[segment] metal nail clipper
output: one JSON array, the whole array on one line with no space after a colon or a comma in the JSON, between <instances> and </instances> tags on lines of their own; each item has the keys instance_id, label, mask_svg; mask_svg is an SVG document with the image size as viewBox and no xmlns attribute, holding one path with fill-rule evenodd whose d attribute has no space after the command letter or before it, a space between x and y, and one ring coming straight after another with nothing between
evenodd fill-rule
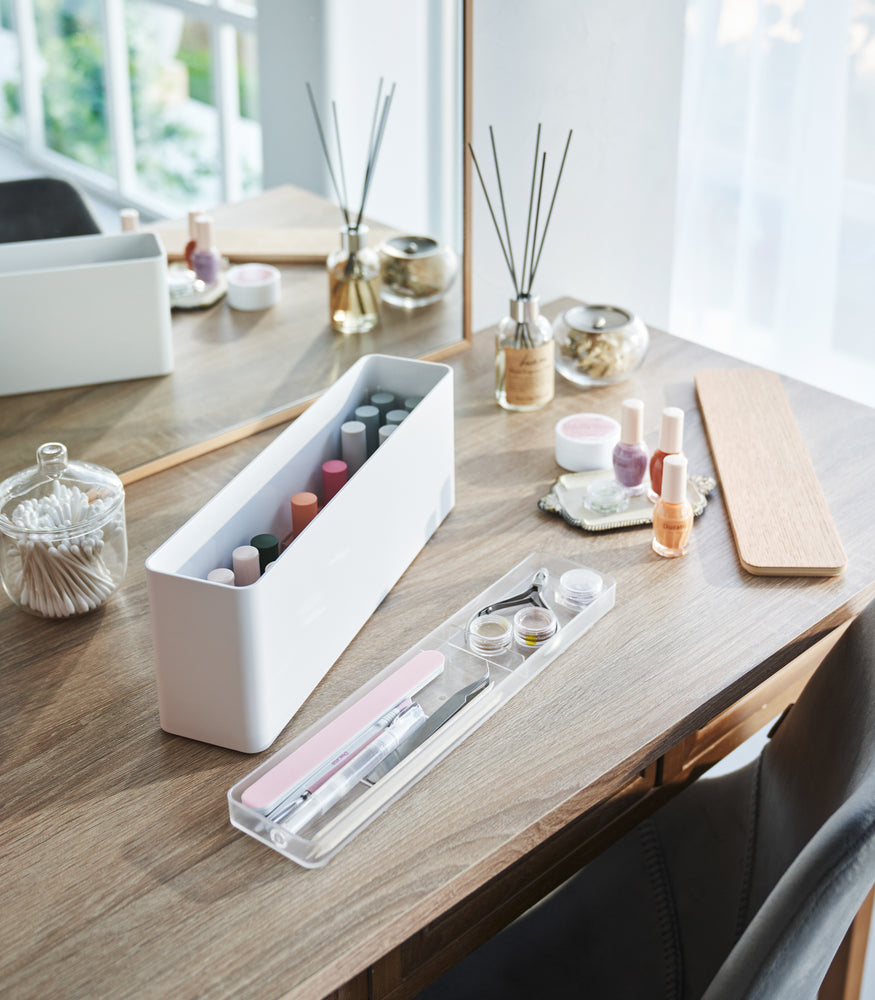
<instances>
[{"instance_id":1,"label":"metal nail clipper","mask_svg":"<svg viewBox=\"0 0 875 1000\"><path fill-rule=\"evenodd\" d=\"M547 584L549 575L547 568L541 568L534 575L531 584L527 590L487 606L478 611L473 617L475 618L490 614L502 609L520 606L527 604L549 609L541 594L542 589Z\"/></svg>"}]
</instances>

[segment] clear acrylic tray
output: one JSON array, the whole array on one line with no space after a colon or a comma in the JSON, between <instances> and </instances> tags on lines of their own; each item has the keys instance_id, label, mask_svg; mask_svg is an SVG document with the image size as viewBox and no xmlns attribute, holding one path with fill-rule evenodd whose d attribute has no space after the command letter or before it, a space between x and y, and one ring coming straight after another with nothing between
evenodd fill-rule
<instances>
[{"instance_id":1,"label":"clear acrylic tray","mask_svg":"<svg viewBox=\"0 0 875 1000\"><path fill-rule=\"evenodd\" d=\"M615 605L616 581L574 561L546 553L533 553L390 664L327 715L241 780L227 792L232 825L306 868L322 866ZM500 653L472 649L471 624L482 610L528 591L529 599L494 613L510 623L517 612L533 607L531 595L534 581L543 581L537 596L556 618L556 632L542 641L535 631L522 629ZM568 592L562 583L572 571L585 571L586 591ZM489 632L504 629L500 621L486 625L483 615L473 629L485 631L487 644L494 639ZM534 617L552 623L551 616L535 610Z\"/></svg>"}]
</instances>

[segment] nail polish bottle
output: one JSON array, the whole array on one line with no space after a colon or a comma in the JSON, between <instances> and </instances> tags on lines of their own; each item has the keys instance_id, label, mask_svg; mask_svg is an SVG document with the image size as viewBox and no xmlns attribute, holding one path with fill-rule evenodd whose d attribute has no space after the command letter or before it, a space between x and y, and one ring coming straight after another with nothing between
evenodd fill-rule
<instances>
[{"instance_id":1,"label":"nail polish bottle","mask_svg":"<svg viewBox=\"0 0 875 1000\"><path fill-rule=\"evenodd\" d=\"M191 270L194 270L193 259L194 252L197 247L197 241L195 235L195 222L198 217L204 213L199 209L195 209L188 212L188 234L189 238L184 249L184 255L187 267Z\"/></svg>"},{"instance_id":2,"label":"nail polish bottle","mask_svg":"<svg viewBox=\"0 0 875 1000\"><path fill-rule=\"evenodd\" d=\"M139 212L133 208L124 208L120 210L120 224L121 232L126 233L139 231L140 226L140 219Z\"/></svg>"},{"instance_id":3,"label":"nail polish bottle","mask_svg":"<svg viewBox=\"0 0 875 1000\"><path fill-rule=\"evenodd\" d=\"M621 427L621 437L613 451L613 466L616 479L627 491L630 496L636 496L645 492L644 479L647 469L649 454L643 439L643 401L636 399L627 399L622 402Z\"/></svg>"},{"instance_id":4,"label":"nail polish bottle","mask_svg":"<svg viewBox=\"0 0 875 1000\"><path fill-rule=\"evenodd\" d=\"M659 441L656 449L650 459L649 472L650 483L648 494L650 501L655 502L660 497L663 472L663 462L668 454L682 454L683 440L684 411L677 407L667 407L662 411Z\"/></svg>"},{"instance_id":5,"label":"nail polish bottle","mask_svg":"<svg viewBox=\"0 0 875 1000\"><path fill-rule=\"evenodd\" d=\"M659 555L669 558L682 556L687 553L693 520L692 508L687 499L687 460L684 455L675 454L666 456L663 464L662 491L653 512L653 532L652 549Z\"/></svg>"},{"instance_id":6,"label":"nail polish bottle","mask_svg":"<svg viewBox=\"0 0 875 1000\"><path fill-rule=\"evenodd\" d=\"M202 214L195 221L195 232L196 246L192 255L192 265L198 279L203 281L205 285L212 285L218 280L221 266L221 257L215 245L213 234L213 222L211 217Z\"/></svg>"}]
</instances>

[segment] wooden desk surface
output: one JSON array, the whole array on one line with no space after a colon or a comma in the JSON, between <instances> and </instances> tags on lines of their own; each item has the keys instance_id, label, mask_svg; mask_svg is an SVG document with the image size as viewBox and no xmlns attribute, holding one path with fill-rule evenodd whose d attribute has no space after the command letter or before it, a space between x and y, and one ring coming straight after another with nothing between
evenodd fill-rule
<instances>
[{"instance_id":1,"label":"wooden desk surface","mask_svg":"<svg viewBox=\"0 0 875 1000\"><path fill-rule=\"evenodd\" d=\"M281 266L282 298L270 311L244 312L232 309L224 299L206 310L173 313L174 371L166 376L0 397L0 480L35 463L36 448L46 441L63 440L72 459L96 462L122 473L194 445L309 398L325 389L363 354L378 352L416 357L461 345L463 335L461 274L444 301L414 311L384 305L380 325L369 334L345 336L332 330L328 322L327 279L324 265ZM337 234L340 210L329 201L287 185L250 199L212 210L218 224L259 229L321 226Z\"/></svg>"},{"instance_id":2,"label":"wooden desk surface","mask_svg":"<svg viewBox=\"0 0 875 1000\"><path fill-rule=\"evenodd\" d=\"M863 499L875 485L873 462L858 462L860 440L875 440L875 411L788 380L785 384L850 559L843 576L826 579L752 577L739 567L719 492L695 527L687 558L668 562L652 555L648 529L588 536L535 507L556 476L552 429L558 417L587 409L615 414L626 395L644 399L651 441L662 405L680 405L687 413L686 447L693 471L713 471L695 403L693 373L703 367L735 366L736 361L663 334L656 334L644 368L623 385L584 393L561 381L553 404L535 414L505 414L492 401L492 342L487 334L450 362L456 374L457 506L277 742L282 745L525 555L540 548L586 562L618 579L617 604L610 614L320 871L305 871L231 828L224 793L260 760L163 734L158 726L143 559L273 436L274 430L135 484L127 490L131 562L125 587L102 612L74 622L35 621L8 604L0 607L2 646L2 761L0 977L8 997L197 997L321 998L577 816L789 660L815 637L860 609L875 592L875 524Z\"/></svg>"}]
</instances>

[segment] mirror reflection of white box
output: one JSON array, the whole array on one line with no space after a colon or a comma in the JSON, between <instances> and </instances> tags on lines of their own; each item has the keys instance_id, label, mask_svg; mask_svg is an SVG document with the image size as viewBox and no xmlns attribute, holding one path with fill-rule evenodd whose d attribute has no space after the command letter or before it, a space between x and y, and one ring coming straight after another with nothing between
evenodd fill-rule
<instances>
[{"instance_id":1,"label":"mirror reflection of white box","mask_svg":"<svg viewBox=\"0 0 875 1000\"><path fill-rule=\"evenodd\" d=\"M154 233L139 232L49 239L0 245L0 328L3 338L3 362L0 366L0 395L19 393L161 375L173 371L173 351L165 249Z\"/></svg>"}]
</instances>

